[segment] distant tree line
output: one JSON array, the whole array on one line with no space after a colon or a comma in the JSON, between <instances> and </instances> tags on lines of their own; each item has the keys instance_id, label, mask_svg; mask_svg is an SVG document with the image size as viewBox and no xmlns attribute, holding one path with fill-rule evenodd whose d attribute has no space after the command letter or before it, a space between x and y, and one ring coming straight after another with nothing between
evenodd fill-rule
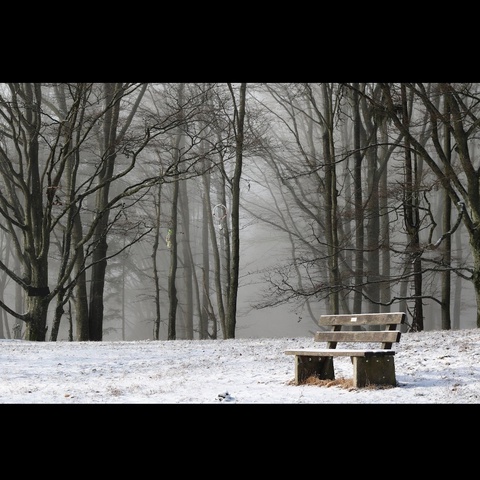
<instances>
[{"instance_id":1,"label":"distant tree line","mask_svg":"<svg viewBox=\"0 0 480 480\"><path fill-rule=\"evenodd\" d=\"M321 311L332 313L400 310L408 312L412 331L424 330L425 308L436 305L441 315L440 329L460 328L463 283L474 289L477 328L480 324L480 162L476 160L480 84L426 83L210 84L52 83L0 83L0 337L54 342L63 336L72 341L100 341L113 334L127 340L135 330L157 339L236 338L239 287L253 275L262 275L263 299L251 304L260 310L286 304L315 319ZM241 241L249 231L267 230L283 247L275 265L242 272Z\"/></svg>"}]
</instances>

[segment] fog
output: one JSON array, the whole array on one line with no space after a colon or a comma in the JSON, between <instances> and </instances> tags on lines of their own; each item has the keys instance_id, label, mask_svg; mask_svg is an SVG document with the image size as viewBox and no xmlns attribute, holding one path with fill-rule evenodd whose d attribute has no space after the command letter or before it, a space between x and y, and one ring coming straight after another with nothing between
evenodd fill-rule
<instances>
[{"instance_id":1,"label":"fog","mask_svg":"<svg viewBox=\"0 0 480 480\"><path fill-rule=\"evenodd\" d=\"M226 310L227 298L236 279L237 241L240 237L240 263L235 332L237 338L310 337L316 329L316 319L327 310L346 311L361 303L362 312L389 308L405 311L410 322L422 305L424 330L436 330L442 327L441 303L449 305L453 330L475 328L477 305L470 277L476 272L476 221L480 216L477 185L469 184L470 176L478 161L465 168L475 156L478 121L459 126L443 115L441 134L430 112L445 108L454 96L461 99L462 119L476 119L479 102L477 84L247 84L201 84L106 84L5 84L0 90L5 130L0 185L2 207L0 297L0 337L20 339L24 321L40 324L30 339L43 340L46 332L58 341L78 338L108 341L166 339L173 305L177 339L198 338L202 319L202 337L223 338L220 319ZM16 132L30 112L30 103L11 101L19 95L28 98L34 90L38 94L39 115L34 129ZM63 312L58 338L52 325L55 312ZM241 99L246 117L240 126L237 108ZM410 112L395 102L402 97L407 106L407 91L411 101ZM35 153L22 139L34 134ZM173 267L176 303L170 300ZM448 179L440 161L449 160ZM416 145L413 159L405 145ZM408 132L402 118L409 114ZM75 122L66 128L63 118ZM239 231L235 228L239 204ZM455 143L465 149L449 148Z\"/></svg>"}]
</instances>

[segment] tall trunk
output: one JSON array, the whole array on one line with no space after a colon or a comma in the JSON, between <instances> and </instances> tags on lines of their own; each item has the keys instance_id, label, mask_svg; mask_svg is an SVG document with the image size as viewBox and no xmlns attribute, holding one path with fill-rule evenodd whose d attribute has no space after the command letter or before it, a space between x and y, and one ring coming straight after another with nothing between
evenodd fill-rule
<instances>
[{"instance_id":1,"label":"tall trunk","mask_svg":"<svg viewBox=\"0 0 480 480\"><path fill-rule=\"evenodd\" d=\"M160 303L160 284L159 269L157 259L159 248L160 233L161 213L161 190L162 192L161 183L157 187L157 195L155 205L155 212L156 210L155 220L154 243L152 249L152 264L154 279L155 297L155 309L154 332L153 338L158 341L160 338L161 312Z\"/></svg>"},{"instance_id":2,"label":"tall trunk","mask_svg":"<svg viewBox=\"0 0 480 480\"><path fill-rule=\"evenodd\" d=\"M368 219L366 228L367 234L366 242L367 254L367 287L368 295L371 300L368 304L368 311L373 312L378 311L378 304L380 301L380 256L378 250L380 230L380 221L378 171L378 154L376 148L369 150L368 156L368 172L367 177L369 181L367 181L368 200L365 210Z\"/></svg>"},{"instance_id":3,"label":"tall trunk","mask_svg":"<svg viewBox=\"0 0 480 480\"><path fill-rule=\"evenodd\" d=\"M89 333L91 341L101 341L103 337L104 305L104 294L107 265L108 237L108 231L110 212L108 207L110 188L117 156L117 147L124 139L126 132L132 121L147 88L147 84L143 84L135 101L129 112L127 118L123 118L120 124L121 97L125 92L123 83L105 83L104 88L105 111L103 129L101 166L97 178L99 187L96 193L95 204L95 213L97 222L92 238L95 246L92 255L92 260L89 309Z\"/></svg>"},{"instance_id":4,"label":"tall trunk","mask_svg":"<svg viewBox=\"0 0 480 480\"><path fill-rule=\"evenodd\" d=\"M422 287L422 262L420 253L419 223L420 221L418 207L416 170L415 166L416 160L415 154L415 164L412 160L410 140L409 136L406 136L404 144L405 148L405 211L405 218L406 228L409 239L408 250L413 267L414 281L414 308L412 326L412 331L420 331L424 330L423 314ZM402 106L402 117L405 130L409 131L409 115L405 85L401 84Z\"/></svg>"},{"instance_id":5,"label":"tall trunk","mask_svg":"<svg viewBox=\"0 0 480 480\"><path fill-rule=\"evenodd\" d=\"M207 220L211 215L209 204L207 201L206 191L202 196L202 214L203 218L201 235L202 239L202 270L203 272L201 286L202 284L202 293L200 314L199 327L199 339L208 339L208 329L209 311L213 314L210 307L210 268L209 239L209 224L212 220ZM204 190L210 189L209 173L204 173L203 178Z\"/></svg>"},{"instance_id":6,"label":"tall trunk","mask_svg":"<svg viewBox=\"0 0 480 480\"><path fill-rule=\"evenodd\" d=\"M390 303L392 296L391 282L388 280L392 277L391 266L391 253L389 248L386 247L390 245L390 219L388 201L389 198L387 168L383 168L380 172L379 185L379 204L380 226L380 254L381 270L380 299L381 305L378 311L385 312L390 312ZM384 117L379 124L379 137L381 146L379 148L379 155L382 163L388 161L389 154L386 146L389 142L386 119Z\"/></svg>"},{"instance_id":7,"label":"tall trunk","mask_svg":"<svg viewBox=\"0 0 480 480\"><path fill-rule=\"evenodd\" d=\"M378 312L381 298L380 291L380 257L379 253L380 223L380 206L379 191L380 179L379 156L380 152L379 139L379 124L381 120L377 115L376 109L363 102L365 123L366 128L364 141L365 145L369 145L365 152L367 161L366 168L366 191L364 197L364 217L366 236L365 246L366 266L365 276L366 280L365 290L370 300L367 305L368 312ZM377 98L376 91L373 98Z\"/></svg>"},{"instance_id":8,"label":"tall trunk","mask_svg":"<svg viewBox=\"0 0 480 480\"><path fill-rule=\"evenodd\" d=\"M361 121L358 89L360 84L354 82L353 87L354 130L354 193L355 215L355 275L354 279L355 287L355 291L353 303L353 313L362 313L362 291L364 264L364 244L365 240L364 229L364 220L363 197L362 192L363 188L362 181L362 163L363 155L361 151Z\"/></svg>"},{"instance_id":9,"label":"tall trunk","mask_svg":"<svg viewBox=\"0 0 480 480\"><path fill-rule=\"evenodd\" d=\"M456 275L455 280L454 298L453 307L453 323L452 328L455 330L460 329L462 326L460 321L461 317L462 299L462 278L460 275ZM462 229L460 228L454 233L455 245L455 249L457 253L457 260L458 264L463 264L462 233Z\"/></svg>"},{"instance_id":10,"label":"tall trunk","mask_svg":"<svg viewBox=\"0 0 480 480\"><path fill-rule=\"evenodd\" d=\"M448 267L442 275L441 300L441 321L442 329L451 330L451 318L450 314L451 300L451 273ZM451 201L446 191L442 191L443 207L443 219L442 223L444 232L449 232L452 226L451 223L452 208ZM443 263L449 267L452 259L452 239L450 235L445 238L443 248ZM451 141L450 132L445 125L444 150L446 153L446 161L451 165ZM445 106L445 114L448 124L450 121L448 101Z\"/></svg>"},{"instance_id":11,"label":"tall trunk","mask_svg":"<svg viewBox=\"0 0 480 480\"><path fill-rule=\"evenodd\" d=\"M170 268L168 278L168 291L169 305L168 328L168 340L175 340L177 337L177 315L178 299L177 294L176 279L178 260L178 216L180 180L179 171L179 164L182 158L185 142L184 132L179 128L176 135L173 153L176 172L173 185L172 201L171 220L169 233L170 235ZM180 84L178 91L178 103L180 107L180 115L184 115L181 107L184 101L184 84Z\"/></svg>"},{"instance_id":12,"label":"tall trunk","mask_svg":"<svg viewBox=\"0 0 480 480\"><path fill-rule=\"evenodd\" d=\"M81 164L80 151L76 146L81 143L82 129L76 127L82 125L85 114L85 104L90 87L84 84L79 84L72 90L74 93L72 109L68 109L65 84L60 84L55 89L59 107L65 120L61 131L63 138L63 147L61 151L61 159L64 163L63 187L65 208L67 208L67 225L71 226L64 231L61 252L61 263L58 274L59 283L61 283L67 269L72 254L74 258L75 296L76 340L85 341L89 339L88 330L88 306L86 284L86 277L84 267L85 260L83 246L76 247L82 243L83 237L81 219L79 212L80 208L75 201L77 185L76 179L79 166ZM50 338L51 341L56 341L59 332L60 322L63 316L65 304L70 301L72 293L71 288L66 289L62 288L58 293ZM59 186L60 179L58 172L52 183L55 188ZM69 336L74 336L72 331Z\"/></svg>"},{"instance_id":13,"label":"tall trunk","mask_svg":"<svg viewBox=\"0 0 480 480\"><path fill-rule=\"evenodd\" d=\"M217 302L219 310L219 318L221 326L223 338L227 338L227 320L230 289L231 252L230 247L230 225L228 221L228 205L225 175L220 176L220 184L217 190L217 204L215 214L219 216L218 222L216 225L212 222L214 232L213 234L216 238L215 227L217 227L219 236L218 243L218 265L215 261L216 284L220 284L222 288L217 288Z\"/></svg>"},{"instance_id":14,"label":"tall trunk","mask_svg":"<svg viewBox=\"0 0 480 480\"><path fill-rule=\"evenodd\" d=\"M107 264L107 228L109 221L109 211L107 207L110 188L110 180L113 174L116 158L116 140L120 109L119 101L115 101L115 97L119 94L122 84L107 84L103 85L105 90L105 104L107 108L103 131L103 150L102 165L98 177L98 183L100 187L97 191L95 202L95 214L98 220L93 237L95 247L92 254L92 261L89 308L89 333L91 341L103 341L104 295L105 279ZM112 108L107 107L113 104Z\"/></svg>"},{"instance_id":15,"label":"tall trunk","mask_svg":"<svg viewBox=\"0 0 480 480\"><path fill-rule=\"evenodd\" d=\"M240 198L240 181L242 173L243 161L245 109L246 105L246 83L241 83L239 93L239 102L237 107L233 90L231 83L229 86L234 102L234 119L235 141L235 165L234 172L231 183L232 189L231 230L231 253L230 280L226 319L226 339L235 339L236 325L237 303L239 280L240 252L240 229L239 220Z\"/></svg>"},{"instance_id":16,"label":"tall trunk","mask_svg":"<svg viewBox=\"0 0 480 480\"><path fill-rule=\"evenodd\" d=\"M77 256L75 262L75 273L76 279L75 292L75 296L74 300L75 306L76 337L77 341L86 341L90 340L89 327L88 306L87 277L85 270L84 271L85 257L83 247L77 249ZM77 246L83 237L80 215L75 215L73 219L74 224L72 231L72 242Z\"/></svg>"},{"instance_id":17,"label":"tall trunk","mask_svg":"<svg viewBox=\"0 0 480 480\"><path fill-rule=\"evenodd\" d=\"M226 333L224 292L225 288L222 279L222 271L221 248L217 239L215 225L213 215L209 208L212 204L210 193L210 189L204 182L205 199L205 203L208 207L208 212L207 219L210 236L213 262L214 282L218 315L218 320L213 309L212 307L209 311L212 318L212 326L210 336L211 338L216 339L218 335L218 321L220 322L220 327L222 332L223 338L226 338ZM204 283L208 288L207 279L208 273L205 272ZM208 290L205 296L205 300L209 299ZM204 269L206 268L204 262Z\"/></svg>"},{"instance_id":18,"label":"tall trunk","mask_svg":"<svg viewBox=\"0 0 480 480\"><path fill-rule=\"evenodd\" d=\"M191 252L192 239L190 237L190 213L188 196L187 191L187 181L185 180L179 184L179 203L182 222L182 238L181 242L182 248L183 267L184 293L184 338L190 340L194 338L193 319L193 285L194 269L193 260Z\"/></svg>"},{"instance_id":19,"label":"tall trunk","mask_svg":"<svg viewBox=\"0 0 480 480\"><path fill-rule=\"evenodd\" d=\"M168 278L168 292L169 304L168 327L168 340L176 340L177 336L176 329L176 315L178 303L176 284L176 277L178 257L177 258L178 250L177 235L178 221L177 216L179 183L177 178L173 185L171 220L169 232L170 260L170 266Z\"/></svg>"},{"instance_id":20,"label":"tall trunk","mask_svg":"<svg viewBox=\"0 0 480 480\"><path fill-rule=\"evenodd\" d=\"M27 159L29 166L28 170L29 174L28 184L31 190L27 193L26 210L28 217L27 226L24 230L24 248L29 260L30 276L30 283L27 294L26 301L27 314L25 318L26 326L25 339L31 341L45 341L47 328L47 312L50 301L48 281L48 258L50 243L49 231L50 227L49 217L45 215L43 208L43 191L40 173L38 136L41 125L40 113L42 97L39 84L26 84L25 92L26 104L25 118L27 126Z\"/></svg>"},{"instance_id":21,"label":"tall trunk","mask_svg":"<svg viewBox=\"0 0 480 480\"><path fill-rule=\"evenodd\" d=\"M340 313L339 286L341 285L339 269L338 221L337 196L337 182L335 161L334 156L333 129L333 115L331 103L332 99L326 84L322 84L323 94L325 124L322 136L322 143L325 166L325 205L326 209L325 218L326 239L328 247L328 256L329 276L330 294L328 298L329 302L329 312L336 314Z\"/></svg>"}]
</instances>

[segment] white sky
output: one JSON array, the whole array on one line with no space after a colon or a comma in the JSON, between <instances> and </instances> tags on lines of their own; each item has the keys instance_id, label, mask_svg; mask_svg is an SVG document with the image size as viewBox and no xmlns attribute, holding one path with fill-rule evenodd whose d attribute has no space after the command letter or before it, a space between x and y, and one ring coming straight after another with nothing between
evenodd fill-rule
<instances>
[{"instance_id":1,"label":"white sky","mask_svg":"<svg viewBox=\"0 0 480 480\"><path fill-rule=\"evenodd\" d=\"M284 350L302 347L323 347L311 337L189 341L81 342L30 342L19 340L0 340L0 404L94 404L98 403L125 404L194 404L248 404L257 403L280 404L325 403L480 403L480 328L453 331L434 331L402 334L401 342L394 347L397 352L395 359L398 387L385 389L350 389L314 385L296 386L290 384L294 377L294 356L284 354ZM336 378L352 378L352 366L349 358L336 358ZM228 392L228 398L218 397Z\"/></svg>"}]
</instances>

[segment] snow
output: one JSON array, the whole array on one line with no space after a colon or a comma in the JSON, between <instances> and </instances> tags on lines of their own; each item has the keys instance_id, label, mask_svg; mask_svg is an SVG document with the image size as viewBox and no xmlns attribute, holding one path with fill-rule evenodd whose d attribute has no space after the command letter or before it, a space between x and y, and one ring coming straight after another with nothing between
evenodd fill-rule
<instances>
[{"instance_id":1,"label":"snow","mask_svg":"<svg viewBox=\"0 0 480 480\"><path fill-rule=\"evenodd\" d=\"M291 384L294 377L294 356L285 354L284 350L324 346L309 337L295 338L258 338L223 340L199 340L108 342L32 342L20 340L0 340L0 404L181 404L311 404L315 403L344 404L354 403L397 404L471 404L480 402L480 329L459 330L403 333L400 343L396 345L395 363L398 386L393 388L373 388L359 389L311 384L298 386ZM352 377L352 365L349 358L335 358L336 379L347 379Z\"/></svg>"}]
</instances>

